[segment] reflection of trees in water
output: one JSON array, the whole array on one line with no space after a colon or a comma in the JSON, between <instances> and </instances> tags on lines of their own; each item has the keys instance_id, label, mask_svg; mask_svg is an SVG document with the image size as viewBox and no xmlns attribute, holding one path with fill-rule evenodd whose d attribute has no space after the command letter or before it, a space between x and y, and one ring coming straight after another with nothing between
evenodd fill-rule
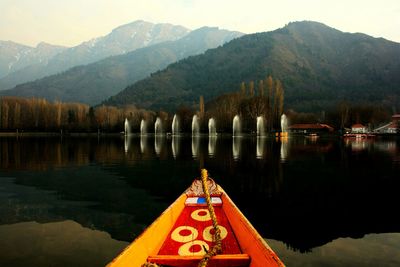
<instances>
[{"instance_id":1,"label":"reflection of trees in water","mask_svg":"<svg viewBox=\"0 0 400 267\"><path fill-rule=\"evenodd\" d=\"M132 234L137 234L182 192L198 174L200 162L209 170L210 175L219 182L263 236L284 241L288 246L304 251L344 236L360 237L369 232L399 232L400 221L396 217L394 212L400 183L397 177L400 167L396 160L400 155L398 140L376 142L367 149L354 153L351 147L340 141L320 139L315 143L302 138L288 138L287 143L287 154L285 162L281 160L282 141L267 138L262 143L256 138L241 138L240 156L236 161L233 156L233 139L221 137L215 140L213 156L209 151L210 139L200 137L195 145L197 158L193 159L192 139L182 137L179 142L179 152L174 159L172 138L160 137L158 155L154 137L143 138L132 138L128 151L124 152L124 137L110 138L0 138L1 169L8 170L7 175L17 178L15 183L39 188L36 195L31 193L37 189L27 187L13 188L14 182L7 185L15 195L8 206L0 205L3 223L19 220L53 221L68 218L76 220L83 225L105 230L121 240L131 240ZM13 172L13 170L28 170L31 172ZM39 190L50 190L55 193L44 193ZM33 191L25 192L22 188Z\"/></svg>"},{"instance_id":2,"label":"reflection of trees in water","mask_svg":"<svg viewBox=\"0 0 400 267\"><path fill-rule=\"evenodd\" d=\"M23 172L7 173L15 179L2 178L0 182L3 192L10 192L10 197L1 193L0 200L0 224L9 224L27 221L35 221L42 223L69 220L73 220L88 228L106 231L115 239L131 241L133 237L141 232L146 225L152 222L156 216L166 208L167 204L156 200L142 190L127 186L120 176L109 174L97 166L86 166L78 168L40 171L41 172Z\"/></svg>"},{"instance_id":3,"label":"reflection of trees in water","mask_svg":"<svg viewBox=\"0 0 400 267\"><path fill-rule=\"evenodd\" d=\"M40 137L34 138L30 137L18 138L0 138L0 166L2 169L15 170L45 170L51 168L55 168L64 167L72 164L78 166L84 166L94 161L100 163L109 164L127 161L133 163L138 160L145 159L153 159L156 155L161 158L168 158L171 152L165 146L166 136L158 136L155 138L149 138L143 137L139 138L118 136L119 137L93 138L89 137L85 138L77 137L64 138L54 137Z\"/></svg>"},{"instance_id":4,"label":"reflection of trees in water","mask_svg":"<svg viewBox=\"0 0 400 267\"><path fill-rule=\"evenodd\" d=\"M271 228L277 239L283 240L291 247L304 251L319 246L339 237L362 237L365 233L378 232L399 232L399 221L391 211L397 195L394 188L398 188L399 184L396 172L392 166L392 158L389 153L370 149L356 153L344 144L336 141L322 141L317 144L311 144L292 141L290 151L290 162L284 165L284 189L281 193L286 197L279 199L272 199L270 209L272 213L283 218L279 221L272 221Z\"/></svg>"},{"instance_id":5,"label":"reflection of trees in water","mask_svg":"<svg viewBox=\"0 0 400 267\"><path fill-rule=\"evenodd\" d=\"M393 154L393 144L384 146L392 149L381 151L372 149L356 154L336 140L323 140L314 143L300 138L287 140L287 152L286 161L282 162L281 157L282 142L266 142L263 160L256 160L249 155L257 155L253 149L258 146L244 138L242 156L238 161L224 156L230 151L220 151L229 149L229 145L219 146L215 159L209 159L206 163L210 170L210 174L214 176L231 196L237 205L264 236L284 241L288 246L304 252L342 236L360 237L369 232L399 232L400 222L392 211L400 181L396 178L400 169L397 164L397 171L393 169L393 162L396 158Z\"/></svg>"},{"instance_id":6,"label":"reflection of trees in water","mask_svg":"<svg viewBox=\"0 0 400 267\"><path fill-rule=\"evenodd\" d=\"M84 152L90 152L91 146L90 142L81 142L77 140L72 141L58 138L48 138L1 138L0 143L1 169L18 169L43 170L52 167L60 167L65 166L68 162L72 162L78 165L84 165L89 163L88 153L83 156Z\"/></svg>"},{"instance_id":7,"label":"reflection of trees in water","mask_svg":"<svg viewBox=\"0 0 400 267\"><path fill-rule=\"evenodd\" d=\"M270 194L279 189L280 177L279 159L279 144L268 141L264 143L264 147L257 146L257 139L241 138L225 138L218 141L218 149L213 158L206 161L205 166L208 166L210 173L215 176L219 175L218 180L221 180L221 185L229 192L233 192L240 191L253 194L258 192ZM263 159L257 159L257 151L263 150ZM226 155L232 155L230 158Z\"/></svg>"}]
</instances>

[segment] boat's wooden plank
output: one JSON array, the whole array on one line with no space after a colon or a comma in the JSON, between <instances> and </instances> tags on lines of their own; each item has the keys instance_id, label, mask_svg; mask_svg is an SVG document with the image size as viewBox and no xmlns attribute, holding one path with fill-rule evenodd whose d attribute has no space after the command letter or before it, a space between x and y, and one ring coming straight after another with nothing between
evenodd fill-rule
<instances>
[{"instance_id":1,"label":"boat's wooden plank","mask_svg":"<svg viewBox=\"0 0 400 267\"><path fill-rule=\"evenodd\" d=\"M204 197L188 197L185 202L185 205L188 206L207 206L206 198ZM213 206L218 206L222 205L222 201L220 197L211 197L210 199Z\"/></svg>"},{"instance_id":2,"label":"boat's wooden plank","mask_svg":"<svg viewBox=\"0 0 400 267\"><path fill-rule=\"evenodd\" d=\"M203 256L187 256L159 255L155 255L148 258L148 262L159 264L167 266L180 267L193 267L197 266ZM250 258L248 254L229 254L227 255L217 255L211 258L207 266L210 267L245 267L249 266Z\"/></svg>"},{"instance_id":3,"label":"boat's wooden plank","mask_svg":"<svg viewBox=\"0 0 400 267\"><path fill-rule=\"evenodd\" d=\"M201 250L201 246L195 246L194 242L203 242L211 248L212 242L205 240L203 232L206 227L212 225L211 220L207 220L200 222L193 222L193 218L190 216L192 212L198 209L207 210L204 206L185 206L186 195L182 194L172 205L129 246L106 267L141 266L146 260L158 258L161 260L169 260L168 266L196 266L204 253L204 251L197 256L194 256L196 248ZM223 189L218 186L218 191L222 193L222 206L218 206L214 208L220 225L224 226L227 230L227 237L222 242L223 255L217 255L214 259L221 259L216 261L211 261L210 267L224 266L228 267L241 266L257 267L276 266L285 266L278 257L226 194ZM192 226L199 234L194 238L175 241L171 239L171 234L177 227L185 225ZM182 245L186 245L190 255L182 257L178 255L178 250ZM230 254L239 254L244 253L250 255L243 259L237 258L236 261L229 259ZM180 265L171 265L173 259L177 260L177 256L180 260L178 264L191 258L194 262L192 265L187 262ZM174 251L168 251L173 242L176 242ZM178 231L182 236L188 234ZM202 212L196 215L202 216Z\"/></svg>"},{"instance_id":4,"label":"boat's wooden plank","mask_svg":"<svg viewBox=\"0 0 400 267\"><path fill-rule=\"evenodd\" d=\"M213 244L212 239L213 230L209 231L207 230L212 229L212 222L208 214L208 208L201 206L186 206L173 227L160 250L159 255L177 255L186 256L203 255L206 253L203 246L207 249L211 248ZM221 206L216 206L214 208L218 222L221 227L222 247L223 254L240 254L241 252L238 243L227 218Z\"/></svg>"}]
</instances>

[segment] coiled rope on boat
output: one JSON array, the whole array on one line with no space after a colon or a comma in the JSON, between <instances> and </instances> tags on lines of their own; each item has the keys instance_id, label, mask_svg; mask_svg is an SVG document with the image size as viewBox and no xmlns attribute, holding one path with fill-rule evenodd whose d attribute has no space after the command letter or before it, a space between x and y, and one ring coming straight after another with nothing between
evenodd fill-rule
<instances>
[{"instance_id":1,"label":"coiled rope on boat","mask_svg":"<svg viewBox=\"0 0 400 267\"><path fill-rule=\"evenodd\" d=\"M209 189L207 185L208 175L208 171L205 169L201 169L201 176L202 186L206 201L210 216L212 221L213 227L214 232L213 239L215 243L212 248L208 251L206 253L200 261L197 267L205 267L208 265L208 261L214 256L222 252L221 231L218 224L214 209L212 205ZM154 263L147 262L142 265L142 267L157 267L161 266Z\"/></svg>"},{"instance_id":2,"label":"coiled rope on boat","mask_svg":"<svg viewBox=\"0 0 400 267\"><path fill-rule=\"evenodd\" d=\"M206 200L208 209L211 217L214 231L213 240L214 238L215 243L211 249L205 254L200 262L199 261L198 267L206 267L211 257L217 255L217 254L222 252L221 233L215 213L214 209L211 202L211 199L207 184L208 177L208 173L206 169L202 169L201 172L201 176L203 191L205 195Z\"/></svg>"}]
</instances>

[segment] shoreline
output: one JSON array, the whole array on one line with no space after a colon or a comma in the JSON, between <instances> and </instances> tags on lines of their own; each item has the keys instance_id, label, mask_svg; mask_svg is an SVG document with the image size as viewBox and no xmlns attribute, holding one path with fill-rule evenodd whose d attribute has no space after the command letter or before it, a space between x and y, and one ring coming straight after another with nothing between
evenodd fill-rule
<instances>
[{"instance_id":1,"label":"shoreline","mask_svg":"<svg viewBox=\"0 0 400 267\"><path fill-rule=\"evenodd\" d=\"M123 136L123 134L119 133L100 133L100 134L96 132L88 133L83 132L63 133L62 134L58 132L0 132L0 137L54 137L75 136L92 136L90 137L99 136Z\"/></svg>"},{"instance_id":2,"label":"shoreline","mask_svg":"<svg viewBox=\"0 0 400 267\"><path fill-rule=\"evenodd\" d=\"M122 132L106 133L108 132L69 132L65 133L55 132L0 132L0 137L98 137L102 136L113 137L125 137L124 133ZM219 133L215 136L210 136L205 133L203 133L196 136L197 137L245 137L268 138L279 138L274 133L269 133L262 136L258 136L254 134L248 133L244 133L239 136L233 136L229 133ZM400 136L400 133L372 133L373 136L368 139L373 139L373 137L393 137ZM346 138L345 134L333 133L328 134L326 133L321 133L316 135L319 137L333 137ZM289 133L288 136L280 137L280 138L297 137L307 137L308 134L293 133ZM165 133L161 135L155 135L154 133L150 133L143 136L148 137L163 136L168 137L172 137L171 133ZM182 133L176 136L179 137L192 137L191 133ZM128 135L130 137L141 137L142 135L139 133L133 133Z\"/></svg>"}]
</instances>

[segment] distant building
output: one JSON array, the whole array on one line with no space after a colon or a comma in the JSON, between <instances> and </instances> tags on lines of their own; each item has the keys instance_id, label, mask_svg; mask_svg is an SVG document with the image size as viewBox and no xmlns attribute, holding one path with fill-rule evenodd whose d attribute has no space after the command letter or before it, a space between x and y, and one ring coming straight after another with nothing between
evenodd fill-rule
<instances>
[{"instance_id":1,"label":"distant building","mask_svg":"<svg viewBox=\"0 0 400 267\"><path fill-rule=\"evenodd\" d=\"M333 132L334 130L334 128L326 124L321 124L318 123L314 124L294 124L289 127L289 132L294 133L302 133L306 134L311 133L326 133Z\"/></svg>"},{"instance_id":2,"label":"distant building","mask_svg":"<svg viewBox=\"0 0 400 267\"><path fill-rule=\"evenodd\" d=\"M353 126L352 124L351 132L354 133L367 133L368 130L367 127L361 124L354 124Z\"/></svg>"},{"instance_id":3,"label":"distant building","mask_svg":"<svg viewBox=\"0 0 400 267\"><path fill-rule=\"evenodd\" d=\"M378 128L374 130L374 132L381 133L390 133L390 134L394 133L398 133L400 132L399 128L400 124L400 114L396 114L392 116L392 121L389 123Z\"/></svg>"}]
</instances>

